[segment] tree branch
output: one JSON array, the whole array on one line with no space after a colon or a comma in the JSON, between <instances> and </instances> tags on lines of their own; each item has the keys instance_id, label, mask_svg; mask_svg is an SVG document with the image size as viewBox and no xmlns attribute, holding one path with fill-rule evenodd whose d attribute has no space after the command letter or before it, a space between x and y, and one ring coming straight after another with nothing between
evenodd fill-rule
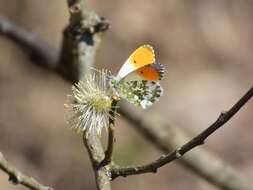
<instances>
[{"instance_id":1,"label":"tree branch","mask_svg":"<svg viewBox=\"0 0 253 190\"><path fill-rule=\"evenodd\" d=\"M59 54L58 50L54 48L44 41L36 34L28 31L12 22L6 18L0 16L0 34L5 36L14 42L21 47L21 49L25 51L34 62L40 66L45 67L43 68L53 69L57 66L58 62L58 54Z\"/></svg>"},{"instance_id":2,"label":"tree branch","mask_svg":"<svg viewBox=\"0 0 253 190\"><path fill-rule=\"evenodd\" d=\"M253 184L249 183L246 179L246 177L237 171L230 165L209 151L202 147L200 147L192 151L182 157L178 161L182 165L199 176L205 179L212 184L221 189L230 190L253 190ZM160 151L166 153L170 152L178 147L180 147L184 144L192 139L181 128L177 126L167 124L166 120L161 120L156 118L148 117L143 118L137 114L132 112L126 111L126 109L120 109L120 114L128 120L133 128Z\"/></svg>"},{"instance_id":3,"label":"tree branch","mask_svg":"<svg viewBox=\"0 0 253 190\"><path fill-rule=\"evenodd\" d=\"M103 18L98 16L95 12L87 9L86 5L84 0L67 0L70 17L70 22L64 31L63 36L63 41L58 68L56 70L65 78L72 81L76 82L84 77L84 73L90 70L90 67L92 67L94 62L97 49L99 47L101 40L101 34L109 28L109 24L107 20Z\"/></svg>"},{"instance_id":4,"label":"tree branch","mask_svg":"<svg viewBox=\"0 0 253 190\"><path fill-rule=\"evenodd\" d=\"M86 8L83 0L70 0L68 1L70 16L71 14L70 22L64 31L62 48L59 57L59 50L51 46L34 33L28 31L12 22L4 17L0 17L0 34L11 40L21 47L22 50L30 57L34 64L52 70L54 70L66 80L73 83L78 81L79 77L83 77L83 72L84 70L88 71L93 64L96 51L100 44L101 40L101 34L109 28L109 22L105 18L97 16L94 12L89 10Z\"/></svg>"},{"instance_id":5,"label":"tree branch","mask_svg":"<svg viewBox=\"0 0 253 190\"><path fill-rule=\"evenodd\" d=\"M92 11L88 10L85 4L84 0L67 0L70 16L70 22L64 31L63 42L60 59L60 63L56 70L65 78L74 82L81 80L87 72L89 72L91 66L92 66L95 59L95 55L96 51L99 46L101 39L101 34L108 29L109 25L107 21L100 17ZM83 141L86 148L89 154L90 159L92 163L94 173L97 187L98 190L111 190L110 178L108 174L108 170L105 165L101 167L100 163L104 160L105 156L103 148L99 137L91 135L85 135L85 131L83 134Z\"/></svg>"},{"instance_id":6,"label":"tree branch","mask_svg":"<svg viewBox=\"0 0 253 190\"><path fill-rule=\"evenodd\" d=\"M84 131L83 136L83 141L85 146L88 151L89 156L92 163L93 169L94 171L97 188L99 190L109 190L111 189L110 184L110 178L108 174L109 173L107 168L105 167L100 167L100 164L104 158L104 151L102 145L98 136L92 135L87 136Z\"/></svg>"},{"instance_id":7,"label":"tree branch","mask_svg":"<svg viewBox=\"0 0 253 190\"><path fill-rule=\"evenodd\" d=\"M123 176L125 177L131 175L154 172L154 173L161 167L169 163L174 160L179 158L192 149L202 144L203 144L207 137L208 137L218 129L221 127L229 120L248 102L253 95L253 87L251 87L249 91L228 111L220 114L220 115L216 121L210 126L194 138L179 148L168 154L160 157L160 158L149 164L140 166L130 167L115 167L115 168L111 170L111 175L112 179L114 179L119 176Z\"/></svg>"},{"instance_id":8,"label":"tree branch","mask_svg":"<svg viewBox=\"0 0 253 190\"><path fill-rule=\"evenodd\" d=\"M38 182L33 178L27 176L23 174L19 171L6 160L5 159L0 151L0 169L2 170L9 175L9 182L10 180L13 184L18 185L16 184L21 184L26 187L33 190L54 190L50 187L48 187L43 185Z\"/></svg>"}]
</instances>

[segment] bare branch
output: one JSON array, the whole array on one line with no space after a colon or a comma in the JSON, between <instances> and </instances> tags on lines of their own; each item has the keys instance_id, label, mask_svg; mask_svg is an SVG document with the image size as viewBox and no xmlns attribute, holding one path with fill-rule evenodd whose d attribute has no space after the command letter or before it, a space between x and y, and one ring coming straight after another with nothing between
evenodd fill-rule
<instances>
[{"instance_id":1,"label":"bare branch","mask_svg":"<svg viewBox=\"0 0 253 190\"><path fill-rule=\"evenodd\" d=\"M69 80L76 82L84 77L85 72L89 71L92 66L94 62L97 49L99 47L101 40L101 34L109 28L109 24L107 20L103 18L98 16L94 11L88 10L84 1L85 0L67 0L70 16L70 22L64 31L63 38L63 42L60 57L59 63L57 70L59 73Z\"/></svg>"},{"instance_id":2,"label":"bare branch","mask_svg":"<svg viewBox=\"0 0 253 190\"><path fill-rule=\"evenodd\" d=\"M95 57L96 51L99 46L101 39L101 33L107 30L109 26L108 22L104 19L100 17L92 11L88 10L85 4L84 0L67 0L70 16L70 23L66 28L64 32L62 49L60 59L60 63L58 66L57 71L67 79L76 82L82 79L86 73L90 70L90 68L93 64ZM105 156L103 148L99 137L92 135L85 135L85 131L83 134L83 141L87 150L88 150L89 156L93 166L97 188L99 190L111 190L110 178L108 174L108 169L100 164L104 160Z\"/></svg>"},{"instance_id":3,"label":"bare branch","mask_svg":"<svg viewBox=\"0 0 253 190\"><path fill-rule=\"evenodd\" d=\"M21 47L23 47L21 49L25 51L35 63L43 67L51 69L54 69L58 63L58 51L40 38L37 34L27 31L4 17L0 17L0 34L5 36L16 43L17 44Z\"/></svg>"},{"instance_id":4,"label":"bare branch","mask_svg":"<svg viewBox=\"0 0 253 190\"><path fill-rule=\"evenodd\" d=\"M178 162L197 175L205 179L212 184L222 189L231 190L253 190L253 184L247 181L247 177L243 175L230 165L226 162L225 162L214 154L202 147L199 148L192 151L180 158ZM130 125L142 135L146 138L145 139L155 146L156 148L165 153L167 153L181 146L186 142L190 141L191 138L178 126L170 125L164 120L157 120L157 118L143 118L139 115L133 112L125 111L128 109L120 109L121 115L125 117L132 125Z\"/></svg>"},{"instance_id":5,"label":"bare branch","mask_svg":"<svg viewBox=\"0 0 253 190\"><path fill-rule=\"evenodd\" d=\"M85 146L88 151L90 159L91 160L95 176L96 183L97 187L98 190L109 190L111 189L110 184L110 179L108 173L109 173L107 168L105 167L100 167L100 164L104 158L104 151L101 143L99 137L94 135L89 135L88 138L84 132L83 134L83 141Z\"/></svg>"},{"instance_id":6,"label":"bare branch","mask_svg":"<svg viewBox=\"0 0 253 190\"><path fill-rule=\"evenodd\" d=\"M21 184L26 187L33 190L54 190L50 187L48 187L43 185L38 182L33 178L27 176L23 174L19 171L6 160L5 159L0 151L0 169L2 170L9 175L9 182L10 180L13 184L18 185L16 184Z\"/></svg>"},{"instance_id":7,"label":"bare branch","mask_svg":"<svg viewBox=\"0 0 253 190\"><path fill-rule=\"evenodd\" d=\"M253 190L253 185L246 180L247 178L226 162L225 162L214 154L207 150L203 147L199 147L199 148L189 152L176 161L182 165L199 176L205 179L212 184L221 189L232 190ZM137 114L130 112L126 112L125 109L121 109L121 115L128 119L126 120L131 123L133 128L139 132L139 134L144 136L147 141L148 141L158 149L162 152L167 153L184 144L192 139L180 127L172 125L167 124L166 120L161 120L153 117L149 118L143 118Z\"/></svg>"},{"instance_id":8,"label":"bare branch","mask_svg":"<svg viewBox=\"0 0 253 190\"><path fill-rule=\"evenodd\" d=\"M84 73L83 72L88 70L93 64L96 51L100 44L101 40L101 33L105 32L109 27L109 22L105 18L97 16L93 11L88 10L85 6L84 1L75 0L73 1L69 0L69 9L71 17L70 19L70 23L64 31L63 42L60 55L59 54L59 50L51 46L34 33L28 31L12 22L4 17L0 17L0 34L8 38L13 41L18 45L19 45L32 60L34 64L41 66L44 68L55 70L59 74L65 79L72 82L78 82L79 77L83 77Z\"/></svg>"},{"instance_id":9,"label":"bare branch","mask_svg":"<svg viewBox=\"0 0 253 190\"><path fill-rule=\"evenodd\" d=\"M194 138L179 148L168 154L160 157L160 158L149 164L140 166L130 167L117 167L111 170L112 179L114 179L119 176L123 176L125 177L131 175L141 174L144 173L155 172L161 167L182 156L187 152L196 147L199 145L203 144L207 137L208 137L218 129L221 127L240 110L250 99L253 95L253 87L251 87L251 89L227 112L221 113L217 120L210 126Z\"/></svg>"}]
</instances>

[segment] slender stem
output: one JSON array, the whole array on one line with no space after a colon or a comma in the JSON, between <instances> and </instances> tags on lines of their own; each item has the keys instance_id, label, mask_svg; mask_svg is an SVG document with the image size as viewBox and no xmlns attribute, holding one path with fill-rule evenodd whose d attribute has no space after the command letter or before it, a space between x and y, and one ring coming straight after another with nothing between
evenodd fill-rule
<instances>
[{"instance_id":1,"label":"slender stem","mask_svg":"<svg viewBox=\"0 0 253 190\"><path fill-rule=\"evenodd\" d=\"M33 178L27 176L23 174L19 171L6 160L3 156L1 152L0 153L0 169L2 170L9 175L9 182L10 180L13 184L18 185L16 184L21 184L26 187L33 190L54 190L50 187L48 187L43 185L38 182Z\"/></svg>"},{"instance_id":2,"label":"slender stem","mask_svg":"<svg viewBox=\"0 0 253 190\"><path fill-rule=\"evenodd\" d=\"M109 113L110 115L109 121L108 134L108 139L107 148L105 152L105 157L101 163L101 166L104 166L108 164L112 161L112 157L114 145L115 137L114 138L115 124L115 114L117 110L117 104L119 100L120 99L116 96L113 96L112 98L111 109Z\"/></svg>"},{"instance_id":3,"label":"slender stem","mask_svg":"<svg viewBox=\"0 0 253 190\"><path fill-rule=\"evenodd\" d=\"M161 167L173 161L174 160L179 158L192 149L202 144L204 144L204 141L213 133L218 129L221 127L235 115L250 99L253 95L253 87L251 87L246 94L242 97L240 99L236 104L233 105L229 111L221 113L217 120L210 126L198 135L188 142L179 148L166 155L162 156L158 159L146 165L137 166L133 167L116 167L111 170L111 175L112 179L114 179L119 176L123 176L126 177L126 176L139 174L152 172L154 173Z\"/></svg>"}]
</instances>

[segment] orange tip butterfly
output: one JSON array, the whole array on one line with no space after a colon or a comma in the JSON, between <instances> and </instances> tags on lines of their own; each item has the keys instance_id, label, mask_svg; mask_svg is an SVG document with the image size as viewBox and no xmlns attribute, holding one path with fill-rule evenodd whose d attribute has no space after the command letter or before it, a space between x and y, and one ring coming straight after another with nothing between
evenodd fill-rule
<instances>
[{"instance_id":1,"label":"orange tip butterfly","mask_svg":"<svg viewBox=\"0 0 253 190\"><path fill-rule=\"evenodd\" d=\"M155 102L159 100L163 93L163 90L159 83L159 81L163 78L164 74L164 66L158 63L156 63L154 50L153 50L152 46L148 45L142 45L133 52L123 65L116 76L116 77L112 76L110 80L110 84L116 93L121 97L125 98L130 102L145 109L150 106Z\"/></svg>"}]
</instances>

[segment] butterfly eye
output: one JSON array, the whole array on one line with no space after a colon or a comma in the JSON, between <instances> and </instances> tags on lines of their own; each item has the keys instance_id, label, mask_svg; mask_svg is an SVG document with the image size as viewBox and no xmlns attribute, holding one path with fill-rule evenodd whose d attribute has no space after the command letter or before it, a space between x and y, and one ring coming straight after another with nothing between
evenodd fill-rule
<instances>
[{"instance_id":1,"label":"butterfly eye","mask_svg":"<svg viewBox=\"0 0 253 190\"><path fill-rule=\"evenodd\" d=\"M133 62L136 63L137 63L135 59Z\"/></svg>"}]
</instances>

